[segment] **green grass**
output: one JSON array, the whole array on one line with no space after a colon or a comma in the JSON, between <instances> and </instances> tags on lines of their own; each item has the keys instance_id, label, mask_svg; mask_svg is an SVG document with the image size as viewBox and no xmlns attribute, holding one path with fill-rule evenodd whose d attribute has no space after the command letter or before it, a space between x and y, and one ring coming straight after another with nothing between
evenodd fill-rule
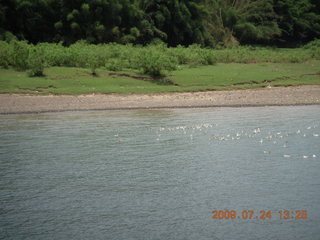
<instances>
[{"instance_id":1,"label":"green grass","mask_svg":"<svg viewBox=\"0 0 320 240\"><path fill-rule=\"evenodd\" d=\"M124 73L136 76L141 76L141 72L130 69L126 71L118 72L116 76L109 75L113 72L102 69L97 70L98 76L92 76L90 69L67 67L51 67L44 70L45 77L29 77L26 72L21 72L10 69L0 69L0 93L17 93L40 94L77 94L100 93L153 93L166 92L214 90L239 89L243 89L264 87L269 85L274 86L284 86L314 84L320 84L320 61L316 60L312 60L304 63L258 63L254 64L232 63L222 63L212 66L201 66L193 68L186 66L180 66L178 70L170 72L166 78L175 84L165 84L160 82L154 81L146 76L142 79L138 79L126 76L119 75Z\"/></svg>"},{"instance_id":2,"label":"green grass","mask_svg":"<svg viewBox=\"0 0 320 240\"><path fill-rule=\"evenodd\" d=\"M239 64L235 63L223 64L218 64L215 66L201 66L203 67L185 69L182 71L176 71L175 74L171 77L173 81L181 86L186 86L201 87L205 86L210 88L219 89L224 88L228 89L239 88L244 85L248 85L245 87L261 87L271 85L285 85L316 84L320 84L320 61L312 61L314 62L296 64L290 63L281 63L277 64L273 63L249 64Z\"/></svg>"}]
</instances>

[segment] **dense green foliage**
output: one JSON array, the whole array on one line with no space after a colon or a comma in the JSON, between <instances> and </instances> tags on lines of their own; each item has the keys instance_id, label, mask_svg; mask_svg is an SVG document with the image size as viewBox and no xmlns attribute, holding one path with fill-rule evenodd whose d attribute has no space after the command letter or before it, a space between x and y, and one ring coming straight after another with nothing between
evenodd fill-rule
<instances>
[{"instance_id":1,"label":"dense green foliage","mask_svg":"<svg viewBox=\"0 0 320 240\"><path fill-rule=\"evenodd\" d=\"M168 47L164 44L153 44L146 46L141 46L129 44L125 45L112 43L106 44L88 44L83 41L79 41L69 46L64 46L60 43L40 43L36 45L30 44L24 41L11 40L10 42L0 41L0 67L7 68L11 67L19 71L23 71L28 70L30 76L42 76L45 67L58 66L84 68L90 69L92 75L97 75L97 70L102 69L119 72L126 71L136 71L139 75L143 74L158 78L168 74L168 72L181 68L181 66L186 66L193 67L197 66L214 65L217 63L266 63L270 62L275 63L298 63L305 62L309 60L320 60L319 40L311 42L302 48L292 49L286 49L245 46L217 50L210 48L201 48L201 46L196 44L185 47L180 45L177 47Z\"/></svg>"},{"instance_id":2,"label":"dense green foliage","mask_svg":"<svg viewBox=\"0 0 320 240\"><path fill-rule=\"evenodd\" d=\"M204 46L227 46L248 43L297 43L306 42L320 37L320 0L151 0L6 0L0 2L0 38L5 39L13 39L15 34L20 40L27 40L33 43L44 42L62 42L67 46L81 39L91 43L106 43L113 42L126 44L130 43L147 45L152 42L162 41L171 46L197 44Z\"/></svg>"},{"instance_id":3,"label":"dense green foliage","mask_svg":"<svg viewBox=\"0 0 320 240\"><path fill-rule=\"evenodd\" d=\"M282 36L283 40L288 40L293 39L297 41L301 39L310 39L314 38L319 37L320 29L320 17L319 13L320 9L319 0L308 1L302 0L274 0L275 4L274 7L277 12L279 16L278 24L282 31Z\"/></svg>"},{"instance_id":4,"label":"dense green foliage","mask_svg":"<svg viewBox=\"0 0 320 240\"><path fill-rule=\"evenodd\" d=\"M277 16L273 8L273 0L242 0L238 1L232 0L211 0L207 6L210 12L210 18L207 22L208 28L215 42L224 46L237 45L239 42L244 43L260 43L269 42L275 39L281 35L281 31L279 28L276 20Z\"/></svg>"}]
</instances>

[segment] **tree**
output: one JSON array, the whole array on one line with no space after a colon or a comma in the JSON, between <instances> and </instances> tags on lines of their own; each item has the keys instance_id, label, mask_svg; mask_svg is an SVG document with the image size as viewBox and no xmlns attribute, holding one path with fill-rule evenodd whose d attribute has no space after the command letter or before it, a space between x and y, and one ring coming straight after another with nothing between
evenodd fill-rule
<instances>
[{"instance_id":1,"label":"tree","mask_svg":"<svg viewBox=\"0 0 320 240\"><path fill-rule=\"evenodd\" d=\"M147 44L153 41L162 40L171 46L182 45L189 45L195 43L205 46L219 45L226 46L238 44L257 43L271 43L277 40L288 42L293 40L299 42L310 40L320 37L320 0L315 0L0 0L0 39L11 38L10 31L20 39L27 40L33 43L46 41L51 42L57 42L61 41L68 45L82 39L92 43L102 43L109 42Z\"/></svg>"},{"instance_id":2,"label":"tree","mask_svg":"<svg viewBox=\"0 0 320 240\"><path fill-rule=\"evenodd\" d=\"M271 41L276 36L280 36L280 30L276 21L276 15L273 9L272 0L208 0L206 3L207 9L210 9L210 17L206 24L208 30L211 34L216 42L225 46L237 44L237 42L244 43L253 43L258 42L265 43Z\"/></svg>"},{"instance_id":3,"label":"tree","mask_svg":"<svg viewBox=\"0 0 320 240\"><path fill-rule=\"evenodd\" d=\"M151 30L154 34L154 36L166 41L169 45L174 46L179 45L177 44L188 45L194 43L198 43L204 45L207 39L206 40L205 30L203 24L203 19L205 18L206 12L203 5L201 5L201 1L195 0L155 0L153 1L139 1L140 6L145 13L145 19L151 23Z\"/></svg>"},{"instance_id":4,"label":"tree","mask_svg":"<svg viewBox=\"0 0 320 240\"><path fill-rule=\"evenodd\" d=\"M55 0L35 0L31 1L23 0L7 0L0 4L0 9L4 9L4 12L0 27L15 34L21 39L26 39L32 42L45 41L49 41L52 37L54 29L52 24L57 17L55 14L56 9Z\"/></svg>"},{"instance_id":5,"label":"tree","mask_svg":"<svg viewBox=\"0 0 320 240\"><path fill-rule=\"evenodd\" d=\"M319 14L320 4L318 0L314 1L306 0L275 0L274 2L275 10L279 17L278 23L282 31L282 40L289 41L293 40L297 42L302 41L311 40L320 36L320 16Z\"/></svg>"}]
</instances>

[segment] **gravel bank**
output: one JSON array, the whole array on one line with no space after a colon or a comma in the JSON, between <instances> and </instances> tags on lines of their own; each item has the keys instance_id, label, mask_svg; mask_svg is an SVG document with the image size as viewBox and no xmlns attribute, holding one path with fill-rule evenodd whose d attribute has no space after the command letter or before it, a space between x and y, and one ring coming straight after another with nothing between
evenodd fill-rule
<instances>
[{"instance_id":1,"label":"gravel bank","mask_svg":"<svg viewBox=\"0 0 320 240\"><path fill-rule=\"evenodd\" d=\"M0 114L19 113L52 112L57 111L92 110L132 109L163 108L205 107L242 106L261 106L284 105L299 105L320 104L320 85L308 86L282 87L277 87L258 89L243 90L221 91L190 92L178 93L146 94L133 94L129 95L109 94L71 95L47 95L43 96L35 95L9 94L0 94Z\"/></svg>"}]
</instances>

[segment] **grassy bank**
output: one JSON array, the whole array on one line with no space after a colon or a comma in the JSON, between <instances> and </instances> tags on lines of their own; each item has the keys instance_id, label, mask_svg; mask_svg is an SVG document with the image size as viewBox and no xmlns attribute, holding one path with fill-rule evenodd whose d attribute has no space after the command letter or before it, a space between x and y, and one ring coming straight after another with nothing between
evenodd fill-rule
<instances>
[{"instance_id":1,"label":"grassy bank","mask_svg":"<svg viewBox=\"0 0 320 240\"><path fill-rule=\"evenodd\" d=\"M34 46L26 43L14 41L10 42L0 41L0 93L67 94L100 93L144 93L178 91L194 91L253 88L269 86L285 86L307 84L320 84L320 44L319 40L297 49L285 49L254 47L250 46L219 50L211 49L204 49L197 46L169 48L164 45L137 46L112 44L94 45L89 45L83 42L79 42L68 47L57 44L42 43Z\"/></svg>"},{"instance_id":2,"label":"grassy bank","mask_svg":"<svg viewBox=\"0 0 320 240\"><path fill-rule=\"evenodd\" d=\"M38 77L30 77L24 72L15 71L11 69L0 69L0 93L64 94L106 93L152 93L161 92L215 90L238 89L256 88L268 86L284 86L308 84L320 84L320 61L312 61L305 63L257 63L259 64L220 63L213 66L203 66L192 68L183 65L180 70L173 71L165 78L173 84L167 84L153 79L147 76L142 76L137 73L139 72L131 71L114 72L101 69L96 70L98 75L93 77L89 69L69 67L54 67L46 68L44 72L46 76Z\"/></svg>"}]
</instances>

